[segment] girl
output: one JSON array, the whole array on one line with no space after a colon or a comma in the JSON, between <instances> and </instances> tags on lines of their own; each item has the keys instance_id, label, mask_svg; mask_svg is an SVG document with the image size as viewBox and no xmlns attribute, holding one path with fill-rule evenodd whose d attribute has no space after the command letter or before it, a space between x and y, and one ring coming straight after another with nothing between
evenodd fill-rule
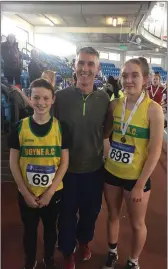
<instances>
[{"instance_id":1,"label":"girl","mask_svg":"<svg viewBox=\"0 0 168 269\"><path fill-rule=\"evenodd\" d=\"M151 84L148 88L148 91L150 98L154 100L156 102L161 105L163 96L164 88L161 84L161 78L159 73L158 73L153 76L152 86Z\"/></svg>"},{"instance_id":2,"label":"girl","mask_svg":"<svg viewBox=\"0 0 168 269\"><path fill-rule=\"evenodd\" d=\"M117 251L117 246L119 230L119 220L123 199L125 199L133 235L130 255L124 269L140 269L138 260L146 240L147 231L145 223L145 217L150 194L150 177L155 168L161 154L164 124L162 108L149 97L145 90L149 72L149 66L138 59L131 59L124 64L121 81L126 97L112 101L109 110L108 118L106 123L105 138L109 136L112 130L112 135L110 141L110 150L105 163L105 187L104 191L109 213L108 218L108 237L109 249L107 261L103 269L114 269L118 258Z\"/></svg>"}]
</instances>

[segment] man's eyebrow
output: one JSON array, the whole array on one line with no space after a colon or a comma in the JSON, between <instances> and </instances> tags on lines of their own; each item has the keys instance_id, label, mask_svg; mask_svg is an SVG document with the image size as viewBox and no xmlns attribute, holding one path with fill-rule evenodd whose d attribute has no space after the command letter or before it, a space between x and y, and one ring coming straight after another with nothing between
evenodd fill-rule
<instances>
[{"instance_id":1,"label":"man's eyebrow","mask_svg":"<svg viewBox=\"0 0 168 269\"><path fill-rule=\"evenodd\" d=\"M82 63L87 62L88 63L92 63L93 65L94 61L89 61L79 60L78 62Z\"/></svg>"}]
</instances>

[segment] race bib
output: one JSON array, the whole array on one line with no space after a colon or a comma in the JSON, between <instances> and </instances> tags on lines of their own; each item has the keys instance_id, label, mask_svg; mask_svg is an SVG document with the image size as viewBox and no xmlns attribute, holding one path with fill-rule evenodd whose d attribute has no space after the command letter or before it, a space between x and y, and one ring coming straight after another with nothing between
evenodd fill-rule
<instances>
[{"instance_id":1,"label":"race bib","mask_svg":"<svg viewBox=\"0 0 168 269\"><path fill-rule=\"evenodd\" d=\"M135 146L123 144L118 142L112 141L111 146L111 148L109 152L109 156L108 157L112 159L112 160L116 162L120 162L126 164L131 164L133 160L135 148Z\"/></svg>"},{"instance_id":2,"label":"race bib","mask_svg":"<svg viewBox=\"0 0 168 269\"><path fill-rule=\"evenodd\" d=\"M51 185L53 180L55 176L56 171L56 167L54 165L52 166L48 166L34 165L28 164L26 171L27 175L27 178L30 185L34 186L43 187L47 187Z\"/></svg>"}]
</instances>

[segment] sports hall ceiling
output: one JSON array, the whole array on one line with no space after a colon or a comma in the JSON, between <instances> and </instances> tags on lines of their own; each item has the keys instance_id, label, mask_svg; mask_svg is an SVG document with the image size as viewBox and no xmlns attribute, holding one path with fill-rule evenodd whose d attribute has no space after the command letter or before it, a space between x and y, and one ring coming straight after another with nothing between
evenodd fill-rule
<instances>
[{"instance_id":1,"label":"sports hall ceiling","mask_svg":"<svg viewBox=\"0 0 168 269\"><path fill-rule=\"evenodd\" d=\"M148 15L156 2L149 1L117 2L51 2L47 1L47 2L5 2L1 4L3 14L8 16L21 18L31 24L34 28L34 32L38 34L52 34L72 42L79 46L92 45L99 49L105 50L116 49L120 50L120 44L127 45L129 50L136 51L134 50L139 50L137 44L131 43L129 41L135 41L138 36L137 33L138 28ZM152 50L156 47L154 44L150 43L141 36L142 42L142 50ZM120 23L115 27L109 24L108 21L110 17L119 18L122 23ZM164 52L167 49L160 49Z\"/></svg>"}]
</instances>

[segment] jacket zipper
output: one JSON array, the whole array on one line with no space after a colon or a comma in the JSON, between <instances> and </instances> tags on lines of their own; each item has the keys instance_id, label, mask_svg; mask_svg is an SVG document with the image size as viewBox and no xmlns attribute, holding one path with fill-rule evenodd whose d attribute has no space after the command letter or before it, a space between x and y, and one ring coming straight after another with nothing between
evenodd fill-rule
<instances>
[{"instance_id":1,"label":"jacket zipper","mask_svg":"<svg viewBox=\"0 0 168 269\"><path fill-rule=\"evenodd\" d=\"M83 96L82 95L83 103L83 116L85 116L86 112L86 101L91 94L92 94L94 93L90 93L86 98Z\"/></svg>"}]
</instances>

